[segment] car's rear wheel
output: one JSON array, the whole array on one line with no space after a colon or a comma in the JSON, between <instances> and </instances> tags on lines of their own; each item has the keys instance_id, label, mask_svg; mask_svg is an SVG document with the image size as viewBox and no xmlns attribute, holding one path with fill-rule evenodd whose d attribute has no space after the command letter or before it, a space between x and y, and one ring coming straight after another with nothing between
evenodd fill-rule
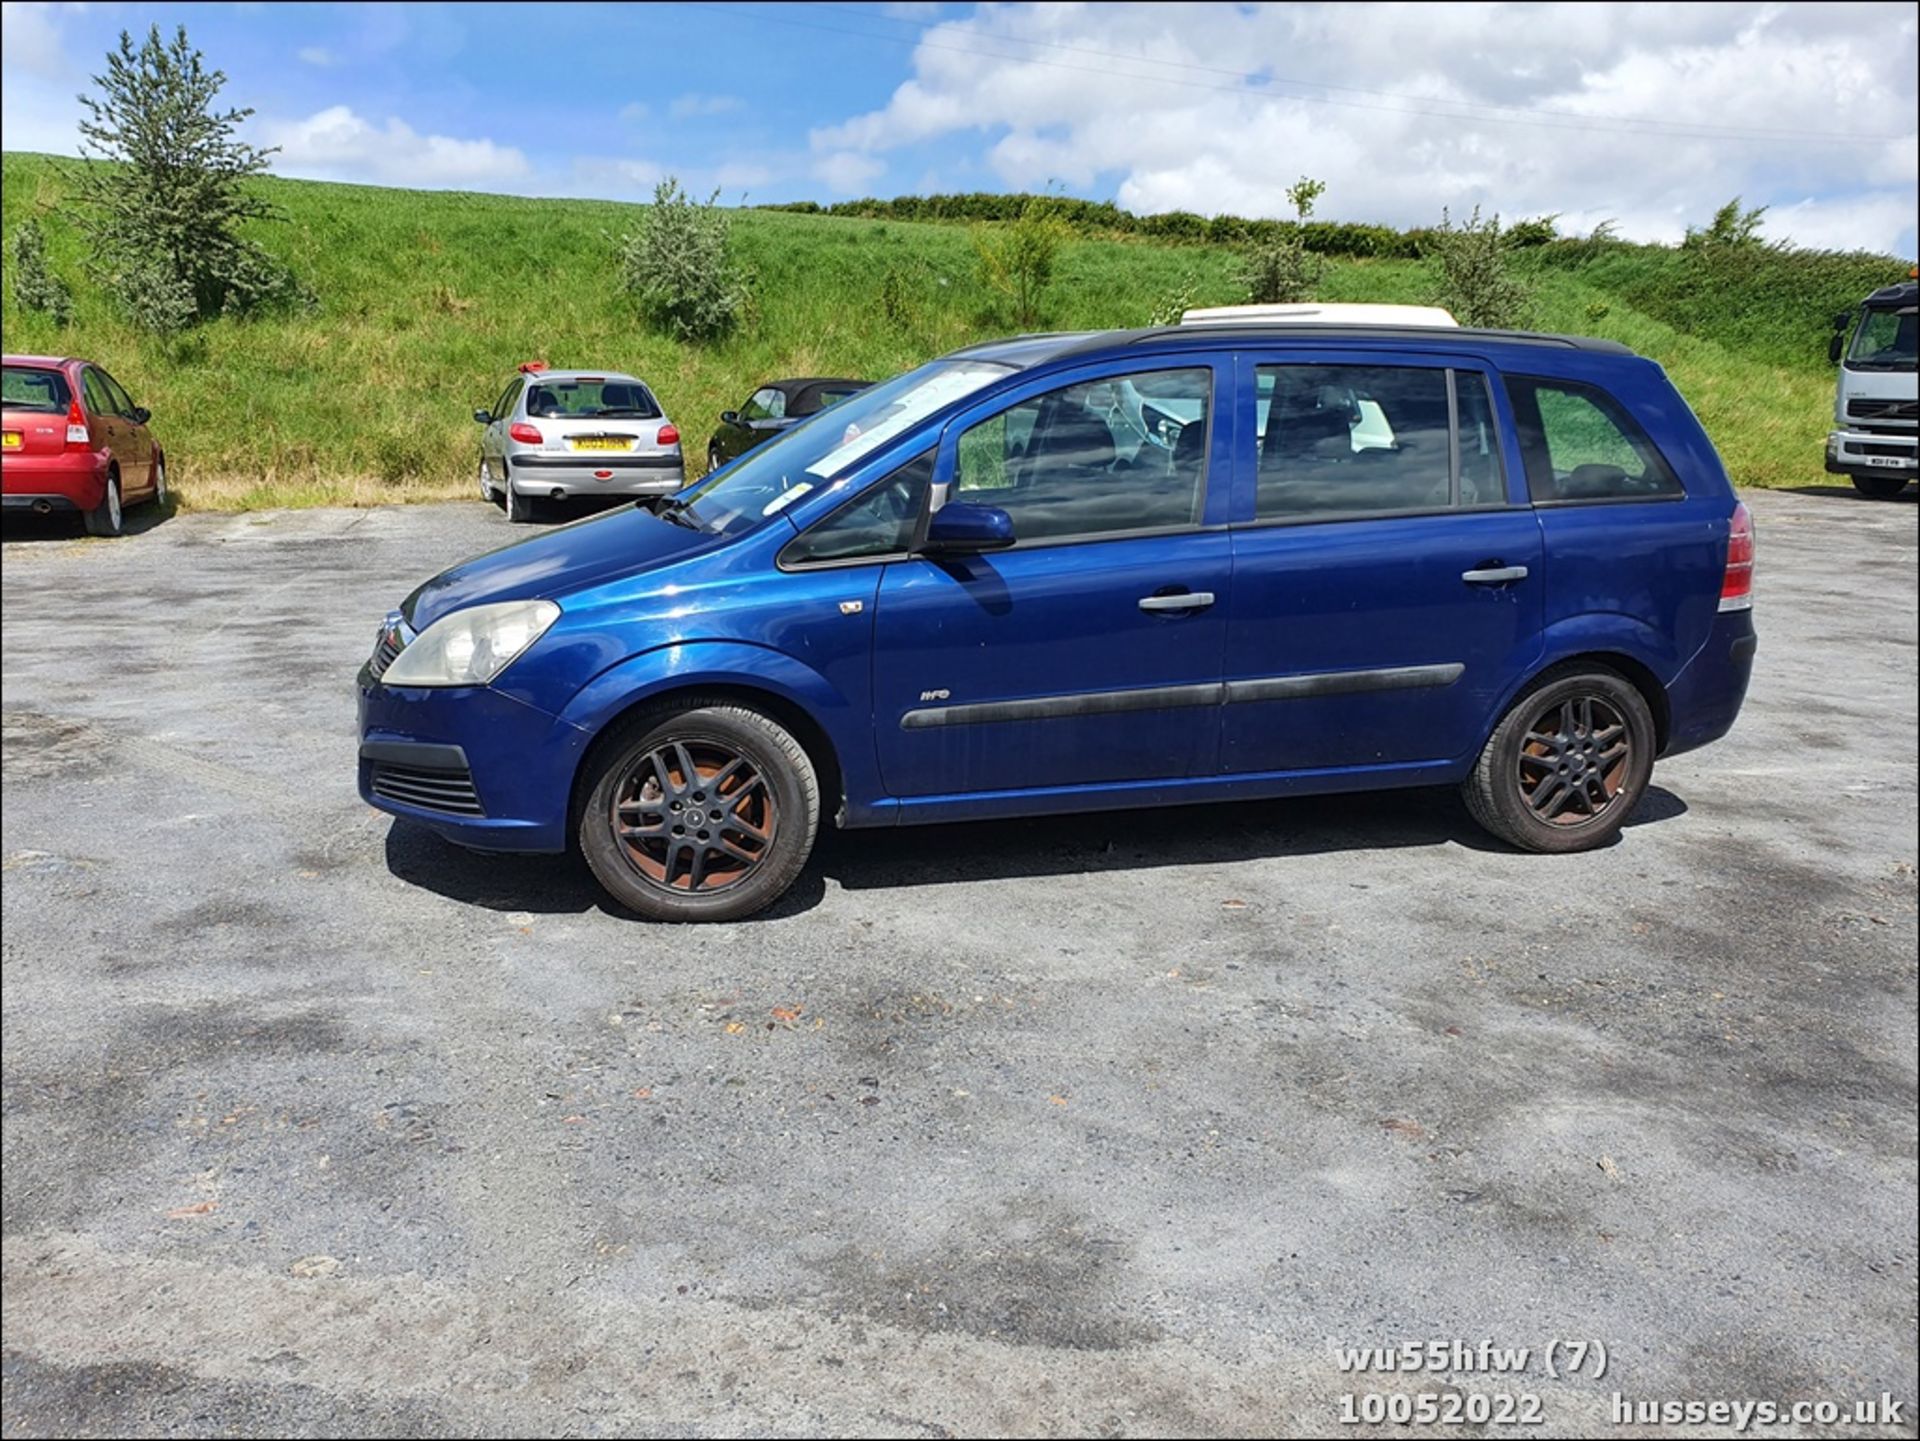
<instances>
[{"instance_id":1,"label":"car's rear wheel","mask_svg":"<svg viewBox=\"0 0 1920 1441\"><path fill-rule=\"evenodd\" d=\"M1529 852L1560 853L1588 850L1612 840L1640 800L1650 780L1656 737L1652 715L1642 694L1623 677L1609 670L1581 668L1547 675L1512 706L1494 730L1462 792L1473 818L1495 835Z\"/></svg>"},{"instance_id":2,"label":"car's rear wheel","mask_svg":"<svg viewBox=\"0 0 1920 1441\"><path fill-rule=\"evenodd\" d=\"M117 537L123 533L123 514L119 475L117 470L109 471L101 503L84 514L85 528L88 534L100 537Z\"/></svg>"},{"instance_id":3,"label":"car's rear wheel","mask_svg":"<svg viewBox=\"0 0 1920 1441\"><path fill-rule=\"evenodd\" d=\"M1852 483L1860 494L1877 499L1895 499L1902 494L1909 482L1903 477L1895 476L1855 476Z\"/></svg>"},{"instance_id":4,"label":"car's rear wheel","mask_svg":"<svg viewBox=\"0 0 1920 1441\"><path fill-rule=\"evenodd\" d=\"M508 476L504 482L504 508L506 519L511 523L527 523L533 519L533 502L531 498L517 491Z\"/></svg>"},{"instance_id":5,"label":"car's rear wheel","mask_svg":"<svg viewBox=\"0 0 1920 1441\"><path fill-rule=\"evenodd\" d=\"M729 921L755 913L782 896L800 873L813 847L820 811L818 779L809 756L789 732L766 715L719 698L694 698L675 708L645 713L629 722L597 748L576 829L581 851L598 880L613 898L643 918L673 922Z\"/></svg>"}]
</instances>

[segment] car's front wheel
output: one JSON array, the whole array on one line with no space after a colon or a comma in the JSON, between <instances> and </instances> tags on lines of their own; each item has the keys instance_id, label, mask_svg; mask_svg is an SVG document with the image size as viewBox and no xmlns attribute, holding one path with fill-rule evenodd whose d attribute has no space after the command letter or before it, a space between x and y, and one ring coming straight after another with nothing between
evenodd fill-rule
<instances>
[{"instance_id":1,"label":"car's front wheel","mask_svg":"<svg viewBox=\"0 0 1920 1441\"><path fill-rule=\"evenodd\" d=\"M641 713L597 748L576 825L580 849L598 880L613 898L643 918L673 922L730 921L755 913L782 896L800 873L813 847L820 811L819 783L809 755L788 731L767 715L720 698L694 698L670 709Z\"/></svg>"},{"instance_id":2,"label":"car's front wheel","mask_svg":"<svg viewBox=\"0 0 1920 1441\"><path fill-rule=\"evenodd\" d=\"M1857 491L1867 497L1878 499L1895 499L1901 495L1909 482L1903 476L1855 476L1852 482Z\"/></svg>"},{"instance_id":3,"label":"car's front wheel","mask_svg":"<svg viewBox=\"0 0 1920 1441\"><path fill-rule=\"evenodd\" d=\"M156 509L164 511L168 502L169 492L164 459L156 457L153 462L153 478L154 492L151 500Z\"/></svg>"},{"instance_id":4,"label":"car's front wheel","mask_svg":"<svg viewBox=\"0 0 1920 1441\"><path fill-rule=\"evenodd\" d=\"M484 456L480 461L478 473L478 484L481 498L489 503L498 503L500 498L493 475L490 462Z\"/></svg>"},{"instance_id":5,"label":"car's front wheel","mask_svg":"<svg viewBox=\"0 0 1920 1441\"><path fill-rule=\"evenodd\" d=\"M1514 704L1495 728L1462 792L1472 816L1491 833L1525 850L1547 853L1583 852L1611 841L1639 802L1650 780L1656 737L1651 711L1641 693L1617 672L1581 667L1547 675Z\"/></svg>"},{"instance_id":6,"label":"car's front wheel","mask_svg":"<svg viewBox=\"0 0 1920 1441\"><path fill-rule=\"evenodd\" d=\"M101 501L97 506L83 515L86 533L99 537L116 537L122 534L123 526L122 499L118 471L109 471Z\"/></svg>"}]
</instances>

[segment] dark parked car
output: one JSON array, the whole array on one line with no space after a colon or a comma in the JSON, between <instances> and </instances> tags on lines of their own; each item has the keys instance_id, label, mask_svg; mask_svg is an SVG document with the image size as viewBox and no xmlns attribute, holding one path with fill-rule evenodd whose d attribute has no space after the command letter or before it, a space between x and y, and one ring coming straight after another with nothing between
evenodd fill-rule
<instances>
[{"instance_id":1,"label":"dark parked car","mask_svg":"<svg viewBox=\"0 0 1920 1441\"><path fill-rule=\"evenodd\" d=\"M1612 842L1646 791L1655 759L1709 744L1735 724L1754 659L1752 527L1705 432L1659 366L1610 341L1462 329L1262 323L1029 337L965 349L863 392L648 511L628 507L477 558L428 580L387 617L359 683L359 792L374 805L478 849L560 852L575 844L608 892L642 916L679 921L736 919L769 904L795 880L823 823L869 827L1450 783L1491 832L1529 852L1570 853ZM1579 872L1554 869L1537 885L1579 887Z\"/></svg>"},{"instance_id":2,"label":"dark parked car","mask_svg":"<svg viewBox=\"0 0 1920 1441\"><path fill-rule=\"evenodd\" d=\"M6 511L80 512L90 535L118 536L123 528L123 504L142 499L164 506L167 497L166 460L148 428L149 414L100 365L80 359L9 355L4 357L4 449L0 451L0 490Z\"/></svg>"},{"instance_id":3,"label":"dark parked car","mask_svg":"<svg viewBox=\"0 0 1920 1441\"><path fill-rule=\"evenodd\" d=\"M755 391L739 410L724 411L708 449L708 471L714 470L800 421L869 387L871 382L840 378L800 378L772 381Z\"/></svg>"}]
</instances>

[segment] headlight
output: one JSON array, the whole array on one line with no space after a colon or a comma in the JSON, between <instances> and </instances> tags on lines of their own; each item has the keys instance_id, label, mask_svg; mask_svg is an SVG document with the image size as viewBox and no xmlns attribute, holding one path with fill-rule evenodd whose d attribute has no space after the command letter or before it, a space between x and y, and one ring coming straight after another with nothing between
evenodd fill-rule
<instances>
[{"instance_id":1,"label":"headlight","mask_svg":"<svg viewBox=\"0 0 1920 1441\"><path fill-rule=\"evenodd\" d=\"M478 605L454 611L434 622L395 658L381 678L383 684L394 686L466 686L487 684L538 638L561 614L560 607L548 600L525 600Z\"/></svg>"}]
</instances>

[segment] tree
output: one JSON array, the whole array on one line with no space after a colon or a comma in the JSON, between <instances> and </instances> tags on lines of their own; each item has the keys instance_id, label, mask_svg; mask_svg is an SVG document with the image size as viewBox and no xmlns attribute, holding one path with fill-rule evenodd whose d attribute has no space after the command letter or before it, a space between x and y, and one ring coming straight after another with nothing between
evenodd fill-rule
<instances>
[{"instance_id":1,"label":"tree","mask_svg":"<svg viewBox=\"0 0 1920 1441\"><path fill-rule=\"evenodd\" d=\"M1442 226L1431 235L1440 273L1439 302L1464 326L1489 328L1517 328L1525 325L1531 305L1531 291L1509 272L1508 245L1497 214L1483 219L1477 205L1466 222L1456 225L1444 209Z\"/></svg>"},{"instance_id":2,"label":"tree","mask_svg":"<svg viewBox=\"0 0 1920 1441\"><path fill-rule=\"evenodd\" d=\"M108 52L106 73L93 78L100 95L78 97L88 116L80 121L82 155L107 163L87 166L72 178L79 198L78 222L91 247L91 269L139 325L165 334L218 312L237 313L270 302L310 298L281 264L239 233L244 222L282 217L245 183L268 169L272 150L257 149L234 138L251 109L215 109L214 101L227 79L223 71L207 69L181 26L170 44L163 42L157 24L137 50L124 30L117 50Z\"/></svg>"},{"instance_id":3,"label":"tree","mask_svg":"<svg viewBox=\"0 0 1920 1441\"><path fill-rule=\"evenodd\" d=\"M1071 232L1049 198L1034 196L1026 199L1015 221L1003 227L976 225L971 236L982 283L1012 300L1017 325L1028 330L1038 323L1042 298L1051 284L1059 251Z\"/></svg>"},{"instance_id":4,"label":"tree","mask_svg":"<svg viewBox=\"0 0 1920 1441\"><path fill-rule=\"evenodd\" d=\"M730 331L742 318L750 297L747 277L733 259L729 215L718 204L718 189L703 203L695 201L671 175L656 186L652 205L644 212L638 229L620 237L618 259L623 286L636 297L643 315L656 326L686 341L712 338Z\"/></svg>"},{"instance_id":5,"label":"tree","mask_svg":"<svg viewBox=\"0 0 1920 1441\"><path fill-rule=\"evenodd\" d=\"M1248 290L1250 302L1257 304L1288 304L1310 300L1324 275L1324 260L1307 249L1305 226L1316 201L1326 190L1324 182L1303 176L1285 192L1295 212L1295 222L1271 226L1243 257L1240 279Z\"/></svg>"},{"instance_id":6,"label":"tree","mask_svg":"<svg viewBox=\"0 0 1920 1441\"><path fill-rule=\"evenodd\" d=\"M1714 217L1705 229L1689 227L1682 243L1684 248L1706 251L1756 247L1762 244L1759 233L1767 207L1763 206L1741 209L1741 197L1736 196L1716 210Z\"/></svg>"}]
</instances>

